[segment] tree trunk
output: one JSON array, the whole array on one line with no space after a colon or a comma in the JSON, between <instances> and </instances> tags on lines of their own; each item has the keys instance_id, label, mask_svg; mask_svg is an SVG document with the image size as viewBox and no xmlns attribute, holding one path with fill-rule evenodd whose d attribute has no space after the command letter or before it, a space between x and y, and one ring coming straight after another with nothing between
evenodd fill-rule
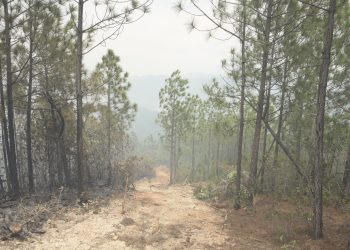
<instances>
[{"instance_id":1,"label":"tree trunk","mask_svg":"<svg viewBox=\"0 0 350 250\"><path fill-rule=\"evenodd\" d=\"M195 145L196 134L196 130L194 127L192 135L192 152L191 169L191 180L194 181L195 173L196 156Z\"/></svg>"},{"instance_id":2,"label":"tree trunk","mask_svg":"<svg viewBox=\"0 0 350 250\"><path fill-rule=\"evenodd\" d=\"M108 180L107 184L110 185L111 185L112 181L112 172L111 153L111 84L112 83L108 82L108 91L107 95L108 107L108 118L107 116L108 122L108 144Z\"/></svg>"},{"instance_id":3,"label":"tree trunk","mask_svg":"<svg viewBox=\"0 0 350 250\"><path fill-rule=\"evenodd\" d=\"M55 152L54 157L57 169L58 181L59 186L62 186L63 184L63 171L62 162L57 160L60 156L60 152L59 143L61 135L60 134L57 136L58 131L59 127L56 117L54 106L51 106L51 115L54 127L53 126L54 132L53 130L54 137L55 137L53 142L51 143L55 145L54 146L52 151Z\"/></svg>"},{"instance_id":4,"label":"tree trunk","mask_svg":"<svg viewBox=\"0 0 350 250\"><path fill-rule=\"evenodd\" d=\"M62 137L59 138L58 145L59 150L61 158L63 169L64 174L65 178L65 183L69 188L71 185L71 176L69 167L68 162L64 145L64 143L63 134Z\"/></svg>"},{"instance_id":5,"label":"tree trunk","mask_svg":"<svg viewBox=\"0 0 350 250\"><path fill-rule=\"evenodd\" d=\"M237 160L236 183L236 193L235 208L238 209L242 206L240 204L241 182L242 157L243 145L244 126L245 120L244 122L245 114L245 97L246 75L246 50L245 46L246 42L246 4L246 0L243 0L243 15L241 47L241 69L242 79L240 95L240 109L239 113L240 117L239 130L238 142L237 151Z\"/></svg>"},{"instance_id":6,"label":"tree trunk","mask_svg":"<svg viewBox=\"0 0 350 250\"><path fill-rule=\"evenodd\" d=\"M15 131L14 111L13 102L13 87L12 74L11 43L11 36L10 32L11 26L11 18L9 14L9 8L7 0L3 0L4 12L5 28L4 32L5 36L6 65L7 89L8 127L9 143L8 157L9 161L9 170L11 178L12 190L14 196L17 197L20 195L17 168L16 150Z\"/></svg>"},{"instance_id":7,"label":"tree trunk","mask_svg":"<svg viewBox=\"0 0 350 250\"><path fill-rule=\"evenodd\" d=\"M212 134L211 127L209 127L209 131L208 144L208 154L207 169L207 175L208 179L209 179L211 175L210 171L211 173L211 140Z\"/></svg>"},{"instance_id":8,"label":"tree trunk","mask_svg":"<svg viewBox=\"0 0 350 250\"><path fill-rule=\"evenodd\" d=\"M10 192L11 192L11 184L9 171L8 166L7 148L6 144L9 142L6 143L5 132L4 125L2 122L2 143L3 155L5 171L6 175L7 191Z\"/></svg>"},{"instance_id":9,"label":"tree trunk","mask_svg":"<svg viewBox=\"0 0 350 250\"><path fill-rule=\"evenodd\" d=\"M349 195L350 193L350 144L348 147L347 159L345 165L343 180L343 189L342 196L345 197Z\"/></svg>"},{"instance_id":10,"label":"tree trunk","mask_svg":"<svg viewBox=\"0 0 350 250\"><path fill-rule=\"evenodd\" d=\"M265 172L267 156L266 150L267 146L267 133L268 131L266 125L264 128L263 148L262 156L261 175L261 190L263 193L264 189L264 184ZM271 89L272 82L271 73L270 73L268 89L267 91L266 104L264 114L264 119L268 120L269 116L270 97ZM271 63L270 69L272 72L273 64L273 59Z\"/></svg>"},{"instance_id":11,"label":"tree trunk","mask_svg":"<svg viewBox=\"0 0 350 250\"><path fill-rule=\"evenodd\" d=\"M32 150L32 141L31 124L32 104L32 95L33 73L33 44L34 40L33 27L33 22L31 12L31 10L29 10L29 63L28 82L27 97L26 124L26 136L27 156L28 178L29 187L29 191L30 193L34 193L35 189L34 182L33 167Z\"/></svg>"},{"instance_id":12,"label":"tree trunk","mask_svg":"<svg viewBox=\"0 0 350 250\"><path fill-rule=\"evenodd\" d=\"M7 178L7 182L8 192L11 193L12 191L12 182L11 175L9 167L9 148L8 129L8 125L6 115L6 109L5 104L4 91L2 73L2 66L1 57L0 60L0 84L1 112L2 132L3 149L5 165L6 169Z\"/></svg>"},{"instance_id":13,"label":"tree trunk","mask_svg":"<svg viewBox=\"0 0 350 250\"><path fill-rule=\"evenodd\" d=\"M283 115L284 109L285 95L287 84L287 73L288 67L287 62L287 58L284 63L284 67L283 80L281 91L280 107L279 114L278 127L276 135L279 141L281 138L281 134L283 123ZM279 147L278 143L276 143L275 148L273 161L272 170L272 183L271 183L273 192L275 190L277 166L278 162Z\"/></svg>"},{"instance_id":14,"label":"tree trunk","mask_svg":"<svg viewBox=\"0 0 350 250\"><path fill-rule=\"evenodd\" d=\"M325 33L325 35L322 56L322 61L320 69L320 73L317 98L317 112L315 121L316 127L315 145L316 147L314 171L314 183L315 187L314 204L314 234L316 239L322 238L323 234L323 170L324 166L323 151L324 125L325 108L327 87L330 63L331 63L331 51L333 40L334 21L335 17L337 0L330 0L330 3L328 13L328 21Z\"/></svg>"},{"instance_id":15,"label":"tree trunk","mask_svg":"<svg viewBox=\"0 0 350 250\"><path fill-rule=\"evenodd\" d=\"M270 102L272 83L272 75L275 57L275 52L276 42L273 42L271 52L271 60L269 70L270 72L268 78L268 88L266 91L266 102L264 111L263 115L263 119L268 120L269 118L270 106ZM261 190L263 193L264 189L264 185L265 173L267 157L268 157L266 152L267 148L267 142L268 130L266 126L264 126L264 130L263 149L262 161L261 172ZM273 40L276 40L277 36L277 32L275 29Z\"/></svg>"},{"instance_id":16,"label":"tree trunk","mask_svg":"<svg viewBox=\"0 0 350 250\"><path fill-rule=\"evenodd\" d=\"M172 112L171 124L170 147L170 185L174 183L174 164L175 144L175 134L174 136L175 132L174 109Z\"/></svg>"},{"instance_id":17,"label":"tree trunk","mask_svg":"<svg viewBox=\"0 0 350 250\"><path fill-rule=\"evenodd\" d=\"M216 175L218 179L219 177L219 168L220 152L220 138L218 138L217 141L217 145L216 160Z\"/></svg>"},{"instance_id":18,"label":"tree trunk","mask_svg":"<svg viewBox=\"0 0 350 250\"><path fill-rule=\"evenodd\" d=\"M84 0L79 0L78 7L77 39L76 44L77 53L76 57L76 87L77 109L77 139L77 165L78 187L78 193L81 194L84 189L84 179L83 156L83 119L82 115L83 110L82 78L82 47L83 25L83 14Z\"/></svg>"},{"instance_id":19,"label":"tree trunk","mask_svg":"<svg viewBox=\"0 0 350 250\"><path fill-rule=\"evenodd\" d=\"M301 158L301 151L302 147L301 143L302 139L302 126L301 122L303 118L304 106L304 100L302 99L300 100L299 101L299 113L298 118L296 122L297 122L297 141L296 148L296 159L300 164Z\"/></svg>"},{"instance_id":20,"label":"tree trunk","mask_svg":"<svg viewBox=\"0 0 350 250\"><path fill-rule=\"evenodd\" d=\"M264 97L266 84L267 74L267 67L269 56L269 48L270 36L272 17L273 0L269 0L268 2L266 22L265 29L265 34L263 55L261 76L259 92L258 100L258 104L256 118L255 129L252 146L251 161L249 179L249 194L248 201L251 206L253 203L253 197L256 191L257 167L259 152L260 137L262 124L264 104Z\"/></svg>"},{"instance_id":21,"label":"tree trunk","mask_svg":"<svg viewBox=\"0 0 350 250\"><path fill-rule=\"evenodd\" d=\"M177 180L177 173L179 157L179 140L178 135L179 134L175 133L175 137L174 154L174 174L173 172L174 184Z\"/></svg>"},{"instance_id":22,"label":"tree trunk","mask_svg":"<svg viewBox=\"0 0 350 250\"><path fill-rule=\"evenodd\" d=\"M264 192L264 187L265 175L266 161L267 157L266 153L267 141L267 128L265 125L264 129L263 146L262 155L261 172L260 171L261 176L260 183L261 192Z\"/></svg>"},{"instance_id":23,"label":"tree trunk","mask_svg":"<svg viewBox=\"0 0 350 250\"><path fill-rule=\"evenodd\" d=\"M48 170L49 184L49 188L50 192L52 192L54 187L54 180L53 157L52 146L53 142L51 139L52 134L50 136L51 130L48 125L47 127L46 125L46 150L47 156Z\"/></svg>"}]
</instances>

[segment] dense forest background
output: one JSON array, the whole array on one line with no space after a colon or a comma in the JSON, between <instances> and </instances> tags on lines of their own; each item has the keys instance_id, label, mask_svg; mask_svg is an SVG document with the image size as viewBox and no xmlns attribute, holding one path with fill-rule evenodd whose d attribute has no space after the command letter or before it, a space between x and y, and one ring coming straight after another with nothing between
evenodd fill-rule
<instances>
[{"instance_id":1,"label":"dense forest background","mask_svg":"<svg viewBox=\"0 0 350 250\"><path fill-rule=\"evenodd\" d=\"M189 28L195 31L205 32L211 37L223 40L232 38L241 41L241 50L233 49L228 57L221 62L226 76L213 80L202 87L207 97L200 97L191 93L188 88L191 83L181 75L181 71L176 71L166 80L166 84L159 93L161 110L157 120L164 130L161 139L170 152L171 183L183 180L234 179L235 207L239 208L242 202L252 206L255 194L262 193L307 196L312 200L314 237L318 238L322 237L323 202L340 202L349 195L349 94L347 50L348 51L349 5L347 1L253 1L242 0L233 2L219 1L210 7L195 1L182 1L176 6L177 10L194 16Z\"/></svg>"}]
</instances>

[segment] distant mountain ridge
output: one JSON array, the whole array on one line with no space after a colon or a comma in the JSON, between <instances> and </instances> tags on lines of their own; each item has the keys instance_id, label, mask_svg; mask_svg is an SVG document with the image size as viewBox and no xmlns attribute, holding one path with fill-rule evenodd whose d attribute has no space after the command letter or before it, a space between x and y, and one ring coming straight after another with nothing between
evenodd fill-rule
<instances>
[{"instance_id":1,"label":"distant mountain ridge","mask_svg":"<svg viewBox=\"0 0 350 250\"><path fill-rule=\"evenodd\" d=\"M138 107L138 111L136 115L135 120L132 127L132 131L134 132L137 137L139 141L144 141L147 137L151 135L154 137L158 137L158 135L161 131L161 127L156 123L157 115L158 117L158 112L142 107Z\"/></svg>"}]
</instances>

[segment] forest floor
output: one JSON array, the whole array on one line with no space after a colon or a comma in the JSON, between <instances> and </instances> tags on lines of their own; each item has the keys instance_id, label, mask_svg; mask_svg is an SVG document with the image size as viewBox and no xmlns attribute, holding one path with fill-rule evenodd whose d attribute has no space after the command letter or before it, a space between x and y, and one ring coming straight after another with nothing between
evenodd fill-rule
<instances>
[{"instance_id":1,"label":"forest floor","mask_svg":"<svg viewBox=\"0 0 350 250\"><path fill-rule=\"evenodd\" d=\"M336 238L328 237L320 242L312 241L305 230L304 224L298 229L298 223L293 216L285 216L283 212L292 209L288 203L270 203L271 200L263 199L258 199L254 210L243 209L237 211L223 207L219 208L213 204L195 199L192 186L186 185L180 185L168 186L169 175L167 168L159 167L156 171L156 177L151 180L143 180L136 183L136 191L128 194L125 200L122 195L114 195L104 204L92 203L83 207L79 206L69 207L64 210L59 210L46 221L41 234L30 234L26 237L12 238L5 241L0 241L0 249L77 249L81 250L90 249L211 249L282 249L335 249L345 249L344 237L336 236L337 231L348 234L350 218L345 215L336 213L331 216L326 212L326 233L332 231ZM333 229L327 224L332 221L338 226ZM303 214L303 211L296 210L296 214ZM278 210L274 207L278 205Z\"/></svg>"},{"instance_id":2,"label":"forest floor","mask_svg":"<svg viewBox=\"0 0 350 250\"><path fill-rule=\"evenodd\" d=\"M230 234L225 225L227 221L227 214L223 211L213 208L207 203L196 199L193 195L193 187L186 185L180 185L168 186L169 175L166 168L160 167L156 169L156 177L150 181L142 180L136 184L136 191L128 195L124 207L125 213L123 213L123 197L117 196L110 199L108 204L103 206L96 206L92 204L82 208L77 207L48 220L44 228L45 233L19 239L4 241L0 243L0 249L99 249L207 249L273 249L272 245L249 236L242 237Z\"/></svg>"}]
</instances>

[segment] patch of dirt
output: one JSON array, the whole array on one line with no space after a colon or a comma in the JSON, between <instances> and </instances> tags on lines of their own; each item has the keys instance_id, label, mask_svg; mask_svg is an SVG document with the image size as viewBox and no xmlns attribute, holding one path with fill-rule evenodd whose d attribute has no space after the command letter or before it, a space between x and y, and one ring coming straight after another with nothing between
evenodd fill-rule
<instances>
[{"instance_id":1,"label":"patch of dirt","mask_svg":"<svg viewBox=\"0 0 350 250\"><path fill-rule=\"evenodd\" d=\"M121 225L126 226L134 225L135 223L136 222L132 219L127 217L124 217L122 221L120 223Z\"/></svg>"},{"instance_id":2,"label":"patch of dirt","mask_svg":"<svg viewBox=\"0 0 350 250\"><path fill-rule=\"evenodd\" d=\"M224 226L226 222L226 214L224 210L215 209L208 204L193 197L193 187L177 185L168 186L169 173L167 168L159 167L156 171L156 177L151 180L144 179L136 184L136 192L130 193L125 203L125 209L126 213L122 214L122 207L123 199L119 197L112 198L107 205L99 207L98 211L92 205L88 205L68 210L64 215L48 221L44 227L45 233L27 238L22 241L0 242L0 249L83 249L161 249L196 249L200 250L209 249L272 249L272 245L267 242L255 242L251 243L249 238L244 243L235 235L230 236L230 231Z\"/></svg>"}]
</instances>

